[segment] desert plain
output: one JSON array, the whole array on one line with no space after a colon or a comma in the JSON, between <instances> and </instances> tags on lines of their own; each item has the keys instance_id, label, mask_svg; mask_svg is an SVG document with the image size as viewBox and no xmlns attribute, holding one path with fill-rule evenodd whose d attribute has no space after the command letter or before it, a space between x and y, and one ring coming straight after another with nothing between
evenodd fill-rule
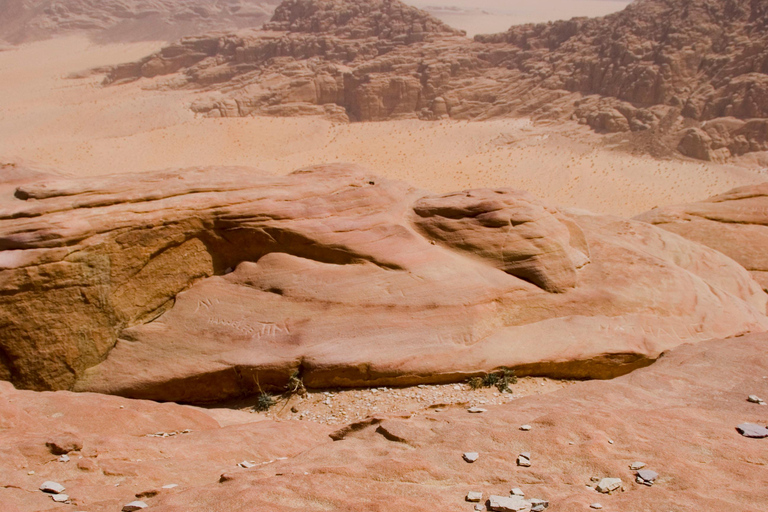
<instances>
[{"instance_id":1,"label":"desert plain","mask_svg":"<svg viewBox=\"0 0 768 512\"><path fill-rule=\"evenodd\" d=\"M628 1L451 2L372 0L105 2L106 15L87 2L70 0L58 8L46 2L1 2L0 81L0 510L11 512L207 511L383 511L409 509L460 511L768 511L768 480L768 256L768 57L763 46L768 11L758 0L646 0ZM535 25L559 19L606 16L592 20ZM589 74L588 86L569 78Z\"/></svg>"}]
</instances>

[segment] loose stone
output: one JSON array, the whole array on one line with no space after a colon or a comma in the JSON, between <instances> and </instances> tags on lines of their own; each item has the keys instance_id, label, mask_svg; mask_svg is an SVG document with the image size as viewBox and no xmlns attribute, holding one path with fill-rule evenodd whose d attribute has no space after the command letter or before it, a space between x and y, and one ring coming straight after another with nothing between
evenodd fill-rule
<instances>
[{"instance_id":1,"label":"loose stone","mask_svg":"<svg viewBox=\"0 0 768 512\"><path fill-rule=\"evenodd\" d=\"M467 452L463 454L463 458L465 461L469 463L473 463L478 460L479 456L480 455L476 452Z\"/></svg>"},{"instance_id":2,"label":"loose stone","mask_svg":"<svg viewBox=\"0 0 768 512\"><path fill-rule=\"evenodd\" d=\"M517 488L513 488L511 491L511 495L516 496L524 497L525 495L523 491L521 489Z\"/></svg>"},{"instance_id":3,"label":"loose stone","mask_svg":"<svg viewBox=\"0 0 768 512\"><path fill-rule=\"evenodd\" d=\"M469 413L477 414L487 412L487 410L483 408L477 407L472 407L468 409L467 409Z\"/></svg>"},{"instance_id":4,"label":"loose stone","mask_svg":"<svg viewBox=\"0 0 768 512\"><path fill-rule=\"evenodd\" d=\"M657 472L651 470L647 470L643 469L636 473L637 478L637 482L648 486L652 486L654 482L659 476Z\"/></svg>"},{"instance_id":5,"label":"loose stone","mask_svg":"<svg viewBox=\"0 0 768 512\"><path fill-rule=\"evenodd\" d=\"M149 507L145 502L141 501L135 501L124 505L121 512L135 512L144 509Z\"/></svg>"},{"instance_id":6,"label":"loose stone","mask_svg":"<svg viewBox=\"0 0 768 512\"><path fill-rule=\"evenodd\" d=\"M617 490L621 488L622 484L622 480L618 478L604 478L597 484L596 491L607 494Z\"/></svg>"},{"instance_id":7,"label":"loose stone","mask_svg":"<svg viewBox=\"0 0 768 512\"><path fill-rule=\"evenodd\" d=\"M67 502L69 500L69 496L65 494L58 494L56 495L52 495L51 497L54 502L63 503Z\"/></svg>"},{"instance_id":8,"label":"loose stone","mask_svg":"<svg viewBox=\"0 0 768 512\"><path fill-rule=\"evenodd\" d=\"M489 499L489 506L490 510L498 512L531 512L532 506L529 502L518 496L505 497L492 495Z\"/></svg>"},{"instance_id":9,"label":"loose stone","mask_svg":"<svg viewBox=\"0 0 768 512\"><path fill-rule=\"evenodd\" d=\"M634 462L629 466L631 470L636 471L642 469L646 466L646 464L642 462Z\"/></svg>"},{"instance_id":10,"label":"loose stone","mask_svg":"<svg viewBox=\"0 0 768 512\"><path fill-rule=\"evenodd\" d=\"M480 502L482 499L482 492L473 491L469 491L466 497L466 501L471 502Z\"/></svg>"},{"instance_id":11,"label":"loose stone","mask_svg":"<svg viewBox=\"0 0 768 512\"><path fill-rule=\"evenodd\" d=\"M603 506L599 503L592 503L590 506L590 508L594 509L598 509L598 510L603 508Z\"/></svg>"},{"instance_id":12,"label":"loose stone","mask_svg":"<svg viewBox=\"0 0 768 512\"><path fill-rule=\"evenodd\" d=\"M51 494L60 494L65 491L65 487L59 483L50 481L46 481L40 486L39 490Z\"/></svg>"},{"instance_id":13,"label":"loose stone","mask_svg":"<svg viewBox=\"0 0 768 512\"><path fill-rule=\"evenodd\" d=\"M520 428L520 430L525 431L531 431L532 429L533 428L529 425L522 425Z\"/></svg>"},{"instance_id":14,"label":"loose stone","mask_svg":"<svg viewBox=\"0 0 768 512\"><path fill-rule=\"evenodd\" d=\"M519 455L517 461L517 465L523 467L531 467L531 456L530 452L524 452Z\"/></svg>"},{"instance_id":15,"label":"loose stone","mask_svg":"<svg viewBox=\"0 0 768 512\"><path fill-rule=\"evenodd\" d=\"M752 438L764 438L768 437L768 428L762 427L762 426L750 423L743 423L738 426L737 429L741 435L745 437Z\"/></svg>"}]
</instances>

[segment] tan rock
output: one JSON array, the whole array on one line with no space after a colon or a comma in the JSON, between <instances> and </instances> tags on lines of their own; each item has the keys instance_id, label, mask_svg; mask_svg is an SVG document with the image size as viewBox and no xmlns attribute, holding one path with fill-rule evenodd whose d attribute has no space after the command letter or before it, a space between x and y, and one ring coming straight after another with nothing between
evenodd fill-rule
<instances>
[{"instance_id":1,"label":"tan rock","mask_svg":"<svg viewBox=\"0 0 768 512\"><path fill-rule=\"evenodd\" d=\"M326 166L274 178L249 169L197 169L81 180L45 179L6 186L0 200L0 318L5 326L0 344L0 372L18 386L39 389L70 388L151 399L200 402L253 393L261 386L281 388L296 370L310 387L398 385L457 381L502 366L514 367L520 375L609 378L651 363L662 352L680 344L767 328L765 294L744 269L724 255L645 223L556 209L523 193L501 189L437 196L345 166Z\"/></svg>"}]
</instances>

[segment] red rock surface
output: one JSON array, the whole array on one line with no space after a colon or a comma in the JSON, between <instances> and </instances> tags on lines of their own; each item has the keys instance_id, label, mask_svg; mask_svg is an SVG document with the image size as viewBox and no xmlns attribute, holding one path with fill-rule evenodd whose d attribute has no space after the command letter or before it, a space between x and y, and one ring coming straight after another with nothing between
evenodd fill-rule
<instances>
[{"instance_id":1,"label":"red rock surface","mask_svg":"<svg viewBox=\"0 0 768 512\"><path fill-rule=\"evenodd\" d=\"M258 27L268 20L278 0L0 0L0 39L16 44L63 35L87 34L98 41L125 41L156 40L171 41L183 36L214 30L230 30L249 27Z\"/></svg>"},{"instance_id":2,"label":"red rock surface","mask_svg":"<svg viewBox=\"0 0 768 512\"><path fill-rule=\"evenodd\" d=\"M222 94L201 98L192 109L210 116L284 115L320 115L346 122L405 118L437 119L445 117L479 120L501 116L528 115L538 119L574 119L601 132L635 132L634 140L649 152L677 152L703 160L725 160L735 155L768 150L768 38L768 8L758 0L639 0L620 13L594 19L580 18L552 23L512 27L509 32L466 39L430 15L394 1L292 0L282 3L267 31L196 37L181 41L140 61L115 67L109 74L107 83L178 73L166 86L214 90Z\"/></svg>"},{"instance_id":3,"label":"red rock surface","mask_svg":"<svg viewBox=\"0 0 768 512\"><path fill-rule=\"evenodd\" d=\"M654 209L636 218L713 248L725 254L744 266L764 288L768 290L768 255L765 250L768 239L768 183L752 186L739 188L697 203L670 206Z\"/></svg>"},{"instance_id":4,"label":"red rock surface","mask_svg":"<svg viewBox=\"0 0 768 512\"><path fill-rule=\"evenodd\" d=\"M281 178L239 168L201 169L83 179L37 178L0 186L0 322L5 327L0 342L0 375L21 387L105 392L138 398L198 402L254 393L261 386L281 386L298 370L310 387L389 385L452 382L502 366L516 367L518 374L576 378L609 378L648 364L665 350L684 343L766 329L766 295L744 269L722 254L645 223L554 208L523 192L506 189L469 191L437 196L342 165L306 169Z\"/></svg>"},{"instance_id":5,"label":"red rock surface","mask_svg":"<svg viewBox=\"0 0 768 512\"><path fill-rule=\"evenodd\" d=\"M371 419L329 437L333 429L304 421L264 421L221 427L206 412L187 407L88 394L19 392L0 384L0 466L0 496L5 510L36 512L66 509L111 512L153 488L161 491L154 497L143 498L153 511L170 512L197 510L226 511L402 510L421 506L450 511L473 510L463 499L470 489L504 496L517 486L529 496L549 500L551 510L586 511L591 503L601 502L606 510L645 512L652 510L760 511L768 500L762 469L768 462L764 440L742 438L734 427L743 422L768 425L768 408L747 402L747 394L768 395L768 360L765 334L679 346L651 366L614 380L579 383L550 394L526 397L475 415L459 407ZM60 464L44 445L51 435L66 431L82 440L82 451L70 453L71 462ZM58 505L36 488L47 479L63 484L74 505ZM628 465L639 460L661 475L651 488L636 483ZM619 477L626 490L609 495L597 494L592 477ZM515 460L520 452L531 452L532 467L517 467ZM160 431L172 432L184 429L193 432L164 438L146 436ZM480 460L470 465L461 459L464 452L478 451ZM247 470L235 466L244 459L264 464ZM529 433L518 429L523 423L533 426ZM178 488L158 489L173 482ZM229 475L219 484L221 473Z\"/></svg>"}]
</instances>

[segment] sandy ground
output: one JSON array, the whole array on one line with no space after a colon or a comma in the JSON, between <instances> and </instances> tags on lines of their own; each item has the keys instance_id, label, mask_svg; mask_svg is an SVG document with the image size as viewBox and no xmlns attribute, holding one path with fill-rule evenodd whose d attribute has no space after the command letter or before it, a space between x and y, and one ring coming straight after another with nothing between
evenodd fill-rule
<instances>
[{"instance_id":1,"label":"sandy ground","mask_svg":"<svg viewBox=\"0 0 768 512\"><path fill-rule=\"evenodd\" d=\"M592 17L604 15L619 11L629 4L631 0L406 0L407 3L426 10L452 26L465 30L470 35L503 32L513 25L528 23L536 23L582 16Z\"/></svg>"},{"instance_id":2,"label":"sandy ground","mask_svg":"<svg viewBox=\"0 0 768 512\"><path fill-rule=\"evenodd\" d=\"M587 128L573 124L558 127L536 126L524 118L475 123L406 121L342 125L315 118L270 118L218 119L196 118L188 108L196 93L145 90L149 82L103 88L98 77L68 79L69 74L93 67L136 59L158 48L161 43L97 46L79 37L31 44L0 53L0 161L33 163L72 175L85 176L207 165L250 165L273 173L286 173L305 166L330 162L353 162L369 167L382 176L406 180L424 189L440 192L482 187L509 187L525 189L554 204L583 208L602 213L633 215L657 206L699 200L738 186L767 180L765 175L738 167L635 156L612 148Z\"/></svg>"},{"instance_id":3,"label":"sandy ground","mask_svg":"<svg viewBox=\"0 0 768 512\"><path fill-rule=\"evenodd\" d=\"M237 424L269 419L309 421L331 425L343 425L377 415L398 414L415 417L452 408L483 408L487 406L500 405L528 396L550 393L571 385L576 381L555 380L546 378L523 377L510 387L510 391L501 393L495 388L471 389L468 384L426 385L403 388L387 388L324 390L311 390L304 395L274 396L275 404L266 412L255 411L256 397L250 398L218 405L205 410L224 425Z\"/></svg>"}]
</instances>

